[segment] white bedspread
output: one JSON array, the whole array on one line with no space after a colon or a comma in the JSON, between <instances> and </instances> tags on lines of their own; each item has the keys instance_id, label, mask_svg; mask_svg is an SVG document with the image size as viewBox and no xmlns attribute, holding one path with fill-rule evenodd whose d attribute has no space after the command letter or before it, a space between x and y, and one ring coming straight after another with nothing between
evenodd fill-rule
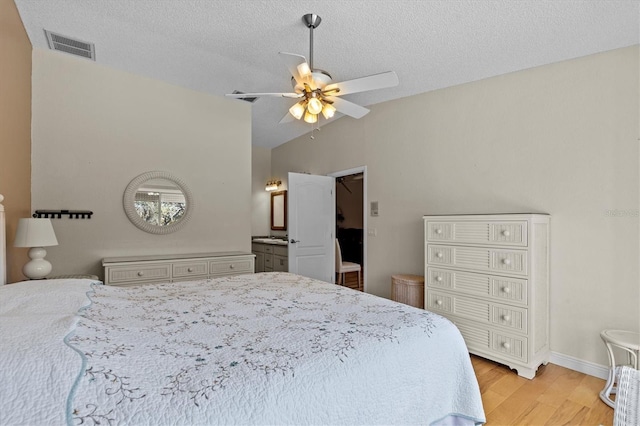
<instances>
[{"instance_id":1,"label":"white bedspread","mask_svg":"<svg viewBox=\"0 0 640 426\"><path fill-rule=\"evenodd\" d=\"M86 304L87 281L26 283L13 286L38 286L36 295L24 295L22 303L10 302L5 289L0 291L2 339L0 352L1 388L0 424L179 424L432 424L451 416L483 423L484 415L476 378L460 333L448 320L434 314L363 293L287 273L266 273L184 283L149 285L127 288L94 286L91 307L81 310L79 321L69 314ZM66 314L46 314L51 306L64 306ZM71 348L62 339L71 331L67 339Z\"/></svg>"},{"instance_id":2,"label":"white bedspread","mask_svg":"<svg viewBox=\"0 0 640 426\"><path fill-rule=\"evenodd\" d=\"M82 367L82 358L63 341L66 335L74 329L77 319L76 314L80 308L90 304L87 294L91 289L91 280L39 280L0 286L0 425L63 425L67 423L67 399L73 383Z\"/></svg>"}]
</instances>

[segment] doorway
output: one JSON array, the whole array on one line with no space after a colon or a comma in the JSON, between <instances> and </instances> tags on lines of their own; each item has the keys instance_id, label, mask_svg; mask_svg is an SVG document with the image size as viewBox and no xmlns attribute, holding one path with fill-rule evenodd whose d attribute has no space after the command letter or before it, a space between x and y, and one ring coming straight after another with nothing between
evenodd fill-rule
<instances>
[{"instance_id":1,"label":"doorway","mask_svg":"<svg viewBox=\"0 0 640 426\"><path fill-rule=\"evenodd\" d=\"M339 242L343 261L356 263L362 266L362 287L366 293L366 244L367 236L366 195L366 166L330 174L328 175L335 177L335 190L336 230L335 235ZM354 289L358 289L358 273L347 273L343 284Z\"/></svg>"}]
</instances>

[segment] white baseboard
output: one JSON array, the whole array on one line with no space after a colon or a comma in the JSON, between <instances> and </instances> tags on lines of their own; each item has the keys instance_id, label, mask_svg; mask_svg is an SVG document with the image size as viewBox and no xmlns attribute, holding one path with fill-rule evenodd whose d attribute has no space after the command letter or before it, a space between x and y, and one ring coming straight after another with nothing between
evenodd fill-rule
<instances>
[{"instance_id":1,"label":"white baseboard","mask_svg":"<svg viewBox=\"0 0 640 426\"><path fill-rule=\"evenodd\" d=\"M603 379L607 379L609 372L609 367L576 358L566 355L554 352L551 352L549 362L566 368Z\"/></svg>"}]
</instances>

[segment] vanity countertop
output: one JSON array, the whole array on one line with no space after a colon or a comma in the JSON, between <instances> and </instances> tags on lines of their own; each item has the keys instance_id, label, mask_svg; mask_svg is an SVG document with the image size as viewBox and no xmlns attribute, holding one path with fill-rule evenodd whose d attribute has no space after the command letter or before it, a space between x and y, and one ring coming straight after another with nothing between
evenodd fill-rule
<instances>
[{"instance_id":1,"label":"vanity countertop","mask_svg":"<svg viewBox=\"0 0 640 426\"><path fill-rule=\"evenodd\" d=\"M288 241L278 238L255 238L251 240L253 241L251 242L257 243L270 244L277 245L281 245L285 246L288 245Z\"/></svg>"}]
</instances>

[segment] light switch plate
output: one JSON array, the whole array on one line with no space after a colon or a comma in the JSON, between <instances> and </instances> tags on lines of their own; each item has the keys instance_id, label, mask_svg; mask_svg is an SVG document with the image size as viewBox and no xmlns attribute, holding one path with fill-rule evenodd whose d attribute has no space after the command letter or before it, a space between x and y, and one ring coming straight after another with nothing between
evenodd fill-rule
<instances>
[{"instance_id":1,"label":"light switch plate","mask_svg":"<svg viewBox=\"0 0 640 426\"><path fill-rule=\"evenodd\" d=\"M370 216L375 217L377 217L379 214L378 206L378 202L376 201L372 201L370 204Z\"/></svg>"}]
</instances>

